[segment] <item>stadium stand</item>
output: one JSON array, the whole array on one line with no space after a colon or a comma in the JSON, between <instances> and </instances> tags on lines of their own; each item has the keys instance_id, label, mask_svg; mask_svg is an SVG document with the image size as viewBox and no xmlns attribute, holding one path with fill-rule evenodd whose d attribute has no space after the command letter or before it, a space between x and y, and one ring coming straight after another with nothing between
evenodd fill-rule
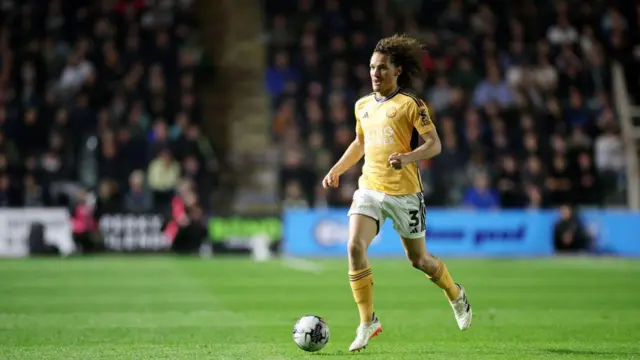
<instances>
[{"instance_id":1,"label":"stadium stand","mask_svg":"<svg viewBox=\"0 0 640 360\"><path fill-rule=\"evenodd\" d=\"M379 38L398 32L405 32L422 40L428 50L424 55L425 76L413 88L430 104L443 144L443 153L432 161L420 164L427 200L430 205L485 207L553 207L567 203L586 206L600 206L625 203L625 163L618 123L611 99L610 60L625 56L629 50L626 36L630 25L619 8L606 1L433 1L386 0L350 2L349 7L337 0L315 1L309 0L289 1L273 0L266 3L269 50L269 67L266 74L267 86L273 105L272 133L274 142L283 149L283 163L280 176L282 197L286 206L348 206L357 183L358 168L343 175L340 189L328 192L320 188L320 180L350 142L354 132L353 104L357 98L370 92L368 65L370 53Z\"/></svg>"},{"instance_id":2,"label":"stadium stand","mask_svg":"<svg viewBox=\"0 0 640 360\"><path fill-rule=\"evenodd\" d=\"M73 205L78 199L95 192L98 213L121 212L144 212L169 208L176 188L185 178L193 184L200 206L207 207L215 176L217 159L211 142L200 130L203 118L197 93L198 77L202 68L202 52L191 16L186 10L190 1L65 1L4 0L0 25L0 206L50 206Z\"/></svg>"}]
</instances>

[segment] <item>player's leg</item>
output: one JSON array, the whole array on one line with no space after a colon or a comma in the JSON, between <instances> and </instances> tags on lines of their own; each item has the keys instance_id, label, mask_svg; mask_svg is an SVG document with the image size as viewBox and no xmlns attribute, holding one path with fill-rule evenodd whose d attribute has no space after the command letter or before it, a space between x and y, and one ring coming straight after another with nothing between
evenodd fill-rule
<instances>
[{"instance_id":1,"label":"player's leg","mask_svg":"<svg viewBox=\"0 0 640 360\"><path fill-rule=\"evenodd\" d=\"M373 315L373 278L371 268L367 256L367 250L370 244L377 233L377 220L369 216L355 213L350 215L349 226L348 252L349 270L349 278L354 298L360 313L360 321L362 324L371 323Z\"/></svg>"},{"instance_id":2,"label":"player's leg","mask_svg":"<svg viewBox=\"0 0 640 360\"><path fill-rule=\"evenodd\" d=\"M407 256L413 267L423 272L430 280L444 291L452 307L458 325L461 330L465 330L470 327L472 318L472 310L463 287L455 283L444 262L439 258L428 253L426 249L424 236L417 238L401 236L402 240Z\"/></svg>"},{"instance_id":3,"label":"player's leg","mask_svg":"<svg viewBox=\"0 0 640 360\"><path fill-rule=\"evenodd\" d=\"M383 219L380 208L377 204L376 193L359 190L354 195L354 200L350 211L348 249L349 271L349 278L353 296L360 314L360 324L356 334L356 338L350 347L349 351L357 351L366 347L370 339L382 331L381 325L374 314L373 305L373 276L367 256L367 249L379 231L380 223Z\"/></svg>"},{"instance_id":4,"label":"player's leg","mask_svg":"<svg viewBox=\"0 0 640 360\"><path fill-rule=\"evenodd\" d=\"M406 254L413 267L423 272L430 280L444 291L453 309L460 329L464 330L470 326L472 313L463 288L455 283L444 262L427 251L425 239L426 230L425 217L425 208L422 194L388 197L384 203L385 210L393 220L394 227L401 237Z\"/></svg>"},{"instance_id":5,"label":"player's leg","mask_svg":"<svg viewBox=\"0 0 640 360\"><path fill-rule=\"evenodd\" d=\"M460 292L449 272L445 264L439 258L428 253L426 249L424 236L418 237L408 237L401 235L401 237L406 254L413 267L421 271L433 282L439 287L444 290L446 296L451 301L457 298Z\"/></svg>"}]
</instances>

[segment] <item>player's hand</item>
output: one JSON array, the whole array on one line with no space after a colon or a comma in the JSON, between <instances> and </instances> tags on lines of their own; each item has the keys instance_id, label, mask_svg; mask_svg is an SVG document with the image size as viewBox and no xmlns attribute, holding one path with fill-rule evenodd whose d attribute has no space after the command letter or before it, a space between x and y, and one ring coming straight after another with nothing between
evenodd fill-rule
<instances>
[{"instance_id":1,"label":"player's hand","mask_svg":"<svg viewBox=\"0 0 640 360\"><path fill-rule=\"evenodd\" d=\"M324 178L322 182L323 188L327 189L328 188L334 188L338 187L339 183L339 175L332 172L329 172Z\"/></svg>"},{"instance_id":2,"label":"player's hand","mask_svg":"<svg viewBox=\"0 0 640 360\"><path fill-rule=\"evenodd\" d=\"M391 167L395 169L400 169L408 164L408 162L405 154L397 153L393 153L389 156L388 161Z\"/></svg>"}]
</instances>

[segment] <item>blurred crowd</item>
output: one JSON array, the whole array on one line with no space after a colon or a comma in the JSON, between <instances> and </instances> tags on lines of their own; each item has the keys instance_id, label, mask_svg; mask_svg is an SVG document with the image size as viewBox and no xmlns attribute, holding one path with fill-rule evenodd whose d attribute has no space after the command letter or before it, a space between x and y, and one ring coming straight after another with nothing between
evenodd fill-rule
<instances>
[{"instance_id":1,"label":"blurred crowd","mask_svg":"<svg viewBox=\"0 0 640 360\"><path fill-rule=\"evenodd\" d=\"M625 200L625 164L619 125L611 98L610 60L630 52L627 33L629 23L622 12L608 1L541 0L505 1L440 0L436 1L404 0L351 1L348 6L337 0L272 0L266 2L269 65L266 75L266 85L272 100L272 132L274 143L282 149L281 188L284 205L295 207L349 206L360 170L355 168L343 175L339 190L324 191L319 181L355 137L353 107L358 98L371 92L368 67L371 51L379 38L403 31L421 40L427 47L423 60L425 75L413 84L413 91L427 101L443 144L443 152L431 161L424 161L421 166L426 198L430 205L488 208L554 207L563 204L603 206Z\"/></svg>"},{"instance_id":2,"label":"blurred crowd","mask_svg":"<svg viewBox=\"0 0 640 360\"><path fill-rule=\"evenodd\" d=\"M175 196L179 196L183 207L192 206L195 213L201 213L212 187L217 164L212 144L200 131L202 116L196 92L197 81L202 61L202 53L194 23L187 10L190 0L81 0L70 2L58 0L4 0L0 14L0 206L69 206L74 209L75 227L91 226L88 214L161 211L175 209ZM176 192L179 183L183 190Z\"/></svg>"}]
</instances>

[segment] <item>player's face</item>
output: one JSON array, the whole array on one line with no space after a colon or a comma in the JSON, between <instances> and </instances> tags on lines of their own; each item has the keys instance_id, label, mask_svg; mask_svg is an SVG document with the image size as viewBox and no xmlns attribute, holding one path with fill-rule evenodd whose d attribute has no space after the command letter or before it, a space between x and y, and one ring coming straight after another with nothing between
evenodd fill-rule
<instances>
[{"instance_id":1,"label":"player's face","mask_svg":"<svg viewBox=\"0 0 640 360\"><path fill-rule=\"evenodd\" d=\"M371 58L370 65L370 75L372 83L372 87L374 91L384 93L393 91L395 89L397 82L397 78L400 74L401 68L397 67L391 63L389 56L376 52L374 52Z\"/></svg>"}]
</instances>

